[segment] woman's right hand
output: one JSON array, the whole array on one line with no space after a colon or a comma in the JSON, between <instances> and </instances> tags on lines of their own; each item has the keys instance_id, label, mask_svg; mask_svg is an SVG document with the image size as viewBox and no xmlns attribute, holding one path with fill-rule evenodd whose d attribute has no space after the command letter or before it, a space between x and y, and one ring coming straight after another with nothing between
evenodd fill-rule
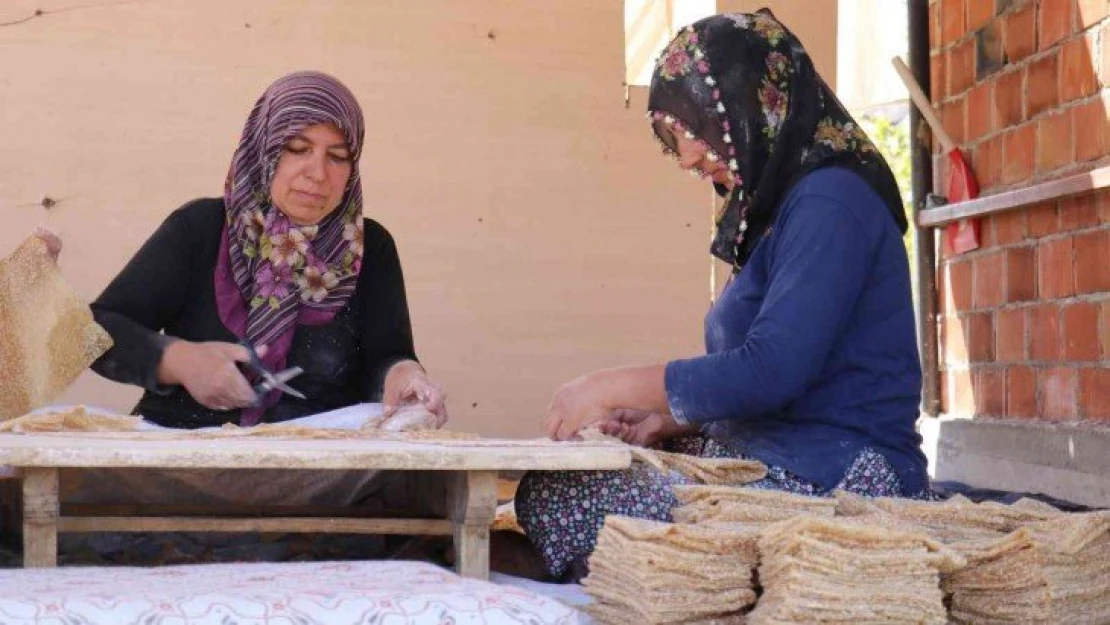
<instances>
[{"instance_id":1,"label":"woman's right hand","mask_svg":"<svg viewBox=\"0 0 1110 625\"><path fill-rule=\"evenodd\" d=\"M158 372L158 381L163 384L183 386L197 402L212 410L224 411L252 406L256 399L255 392L237 365L250 360L250 356L246 348L238 344L221 342L192 342L184 340L176 340L169 344L163 352ZM265 347L261 346L257 350L261 357L265 352Z\"/></svg>"}]
</instances>

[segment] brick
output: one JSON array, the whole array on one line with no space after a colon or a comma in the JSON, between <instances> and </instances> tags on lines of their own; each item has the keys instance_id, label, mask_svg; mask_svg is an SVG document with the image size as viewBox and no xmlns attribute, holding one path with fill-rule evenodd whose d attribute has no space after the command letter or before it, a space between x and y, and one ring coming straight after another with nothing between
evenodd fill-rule
<instances>
[{"instance_id":1,"label":"brick","mask_svg":"<svg viewBox=\"0 0 1110 625\"><path fill-rule=\"evenodd\" d=\"M993 123L995 130L1000 130L1015 126L1023 122L1022 111L1023 104L1022 96L1024 72L1018 70L1004 73L999 76L993 84L994 93L992 98L994 111Z\"/></svg>"},{"instance_id":2,"label":"brick","mask_svg":"<svg viewBox=\"0 0 1110 625\"><path fill-rule=\"evenodd\" d=\"M966 20L965 0L941 0L939 9L940 43L942 47L963 37L967 31Z\"/></svg>"},{"instance_id":3,"label":"brick","mask_svg":"<svg viewBox=\"0 0 1110 625\"><path fill-rule=\"evenodd\" d=\"M1084 30L1091 27L1105 18L1110 14L1110 3L1106 0L1075 0L1076 19L1078 30Z\"/></svg>"},{"instance_id":4,"label":"brick","mask_svg":"<svg viewBox=\"0 0 1110 625\"><path fill-rule=\"evenodd\" d=\"M930 51L936 51L940 46L940 34L938 16L940 6L940 2L930 2L928 6L928 33L929 47Z\"/></svg>"},{"instance_id":5,"label":"brick","mask_svg":"<svg viewBox=\"0 0 1110 625\"><path fill-rule=\"evenodd\" d=\"M1074 245L1071 237L1043 242L1037 251L1038 277L1038 293L1041 299L1054 299L1072 296L1075 292L1073 257Z\"/></svg>"},{"instance_id":6,"label":"brick","mask_svg":"<svg viewBox=\"0 0 1110 625\"><path fill-rule=\"evenodd\" d=\"M1023 309L998 310L995 321L996 339L995 355L997 362L1006 363L1014 363L1026 360L1026 321L1027 311Z\"/></svg>"},{"instance_id":7,"label":"brick","mask_svg":"<svg viewBox=\"0 0 1110 625\"><path fill-rule=\"evenodd\" d=\"M1037 48L1035 3L1030 2L1022 7L1006 15L1003 22L1003 31L1004 49L1008 63L1017 63L1034 53Z\"/></svg>"},{"instance_id":8,"label":"brick","mask_svg":"<svg viewBox=\"0 0 1110 625\"><path fill-rule=\"evenodd\" d=\"M1101 292L1110 292L1110 230L1103 229L1098 231L1077 235L1075 239L1075 270L1076 292L1082 294Z\"/></svg>"},{"instance_id":9,"label":"brick","mask_svg":"<svg viewBox=\"0 0 1110 625\"><path fill-rule=\"evenodd\" d=\"M1095 226L1099 224L1097 195L1092 194L1087 194L1061 200L1058 204L1060 227L1060 231L1070 231Z\"/></svg>"},{"instance_id":10,"label":"brick","mask_svg":"<svg viewBox=\"0 0 1110 625\"><path fill-rule=\"evenodd\" d=\"M988 363L994 361L994 341L993 317L990 312L970 313L966 318L966 323L968 351L968 358L971 363Z\"/></svg>"},{"instance_id":11,"label":"brick","mask_svg":"<svg viewBox=\"0 0 1110 625\"><path fill-rule=\"evenodd\" d=\"M947 87L947 78L946 65L947 57L943 54L935 54L930 59L930 95L931 101L935 103L940 101L947 97L948 92Z\"/></svg>"},{"instance_id":12,"label":"brick","mask_svg":"<svg viewBox=\"0 0 1110 625\"><path fill-rule=\"evenodd\" d=\"M1039 416L1044 419L1055 420L1073 420L1077 418L1077 373L1075 369L1058 367L1038 371Z\"/></svg>"},{"instance_id":13,"label":"brick","mask_svg":"<svg viewBox=\"0 0 1110 625\"><path fill-rule=\"evenodd\" d=\"M1006 407L1006 396L1005 373L1004 369L991 367L977 370L974 380L975 382L976 415L982 416L1001 417L1005 415Z\"/></svg>"},{"instance_id":14,"label":"brick","mask_svg":"<svg viewBox=\"0 0 1110 625\"><path fill-rule=\"evenodd\" d=\"M1079 302L1064 307L1062 311L1063 342L1064 348L1064 359L1070 362L1097 362L1100 357L1100 348L1098 332L1099 318L1099 306L1089 302Z\"/></svg>"},{"instance_id":15,"label":"brick","mask_svg":"<svg viewBox=\"0 0 1110 625\"><path fill-rule=\"evenodd\" d=\"M990 219L996 245L1003 246L1023 242L1026 236L1026 212L1021 210L1012 210L1006 212L994 214Z\"/></svg>"},{"instance_id":16,"label":"brick","mask_svg":"<svg viewBox=\"0 0 1110 625\"><path fill-rule=\"evenodd\" d=\"M1026 87L1026 107L1024 117L1027 121L1044 111L1057 106L1059 93L1058 86L1058 53L1054 51L1048 55L1029 63L1026 67L1025 83Z\"/></svg>"},{"instance_id":17,"label":"brick","mask_svg":"<svg viewBox=\"0 0 1110 625\"><path fill-rule=\"evenodd\" d=\"M1104 360L1110 360L1110 301L1106 301L1101 304L1100 325L1101 359Z\"/></svg>"},{"instance_id":18,"label":"brick","mask_svg":"<svg viewBox=\"0 0 1110 625\"><path fill-rule=\"evenodd\" d=\"M967 22L966 26L968 31L972 31L980 29L988 24L994 16L994 7L992 2L980 0L968 0L967 5Z\"/></svg>"},{"instance_id":19,"label":"brick","mask_svg":"<svg viewBox=\"0 0 1110 625\"><path fill-rule=\"evenodd\" d=\"M941 326L941 345L943 352L946 366L964 365L968 363L968 350L964 322L954 315L946 315Z\"/></svg>"},{"instance_id":20,"label":"brick","mask_svg":"<svg viewBox=\"0 0 1110 625\"><path fill-rule=\"evenodd\" d=\"M1110 420L1110 368L1100 367L1102 368L1082 369L1079 373L1080 399L1080 408L1083 416L1088 419Z\"/></svg>"},{"instance_id":21,"label":"brick","mask_svg":"<svg viewBox=\"0 0 1110 625\"><path fill-rule=\"evenodd\" d=\"M972 165L981 193L998 184L999 178L999 171L1003 164L1002 156L1003 140L999 135L982 141L975 147L972 157Z\"/></svg>"},{"instance_id":22,"label":"brick","mask_svg":"<svg viewBox=\"0 0 1110 625\"><path fill-rule=\"evenodd\" d=\"M1007 400L1006 405L1006 417L1037 417L1036 375L1033 369L1023 366L1007 367L1006 372Z\"/></svg>"},{"instance_id":23,"label":"brick","mask_svg":"<svg viewBox=\"0 0 1110 625\"><path fill-rule=\"evenodd\" d=\"M1073 10L1075 0L1039 0L1038 23L1039 42L1038 49L1043 50L1047 49L1074 32L1074 19Z\"/></svg>"},{"instance_id":24,"label":"brick","mask_svg":"<svg viewBox=\"0 0 1110 625\"><path fill-rule=\"evenodd\" d=\"M999 181L1003 184L1009 184L1027 181L1032 178L1034 169L1036 128L1036 124L1026 124L1006 134L1003 140L1003 164L999 171Z\"/></svg>"},{"instance_id":25,"label":"brick","mask_svg":"<svg viewBox=\"0 0 1110 625\"><path fill-rule=\"evenodd\" d=\"M947 270L946 314L953 312L963 312L971 309L972 283L971 261L948 262Z\"/></svg>"},{"instance_id":26,"label":"brick","mask_svg":"<svg viewBox=\"0 0 1110 625\"><path fill-rule=\"evenodd\" d=\"M1094 94L1099 88L1099 78L1095 61L1096 57L1094 39L1088 36L1078 36L1068 41L1062 45L1060 55L1060 69L1061 73L1059 103L1068 102Z\"/></svg>"},{"instance_id":27,"label":"brick","mask_svg":"<svg viewBox=\"0 0 1110 625\"><path fill-rule=\"evenodd\" d=\"M1055 202L1048 202L1031 207L1028 211L1028 232L1030 237L1034 238L1038 238L1058 232L1058 217L1057 206Z\"/></svg>"},{"instance_id":28,"label":"brick","mask_svg":"<svg viewBox=\"0 0 1110 625\"><path fill-rule=\"evenodd\" d=\"M1101 62L1100 78L1101 84L1105 87L1110 86L1110 54L1106 54L1106 47L1108 42L1110 42L1110 21L1109 21L1101 27L1099 36L1103 46L1102 63Z\"/></svg>"},{"instance_id":29,"label":"brick","mask_svg":"<svg viewBox=\"0 0 1110 625\"><path fill-rule=\"evenodd\" d=\"M1003 279L1003 275L1005 256L1005 252L995 252L978 257L973 260L973 307L977 309L995 307L1005 302L1005 289L1006 285Z\"/></svg>"},{"instance_id":30,"label":"brick","mask_svg":"<svg viewBox=\"0 0 1110 625\"><path fill-rule=\"evenodd\" d=\"M966 101L964 97L957 97L943 107L941 111L941 119L944 129L955 143L960 144L966 142Z\"/></svg>"},{"instance_id":31,"label":"brick","mask_svg":"<svg viewBox=\"0 0 1110 625\"><path fill-rule=\"evenodd\" d=\"M976 75L975 61L976 47L974 39L970 39L952 47L948 54L948 76L950 95L960 95L974 84Z\"/></svg>"},{"instance_id":32,"label":"brick","mask_svg":"<svg viewBox=\"0 0 1110 625\"><path fill-rule=\"evenodd\" d=\"M1009 303L1031 301L1036 298L1037 272L1034 251L1032 247L1009 248L1004 252L1006 256L1005 302Z\"/></svg>"},{"instance_id":33,"label":"brick","mask_svg":"<svg viewBox=\"0 0 1110 625\"><path fill-rule=\"evenodd\" d=\"M949 371L946 375L950 389L946 410L956 414L969 415L974 414L976 409L972 379L972 373L968 370Z\"/></svg>"},{"instance_id":34,"label":"brick","mask_svg":"<svg viewBox=\"0 0 1110 625\"><path fill-rule=\"evenodd\" d=\"M1053 304L1042 304L1032 308L1028 319L1029 329L1029 346L1030 360L1038 362L1058 362L1061 354L1059 335L1059 307Z\"/></svg>"},{"instance_id":35,"label":"brick","mask_svg":"<svg viewBox=\"0 0 1110 625\"><path fill-rule=\"evenodd\" d=\"M1066 110L1051 114L1040 119L1037 123L1037 141L1036 172L1041 173L1046 173L1060 168L1075 162L1071 112Z\"/></svg>"},{"instance_id":36,"label":"brick","mask_svg":"<svg viewBox=\"0 0 1110 625\"><path fill-rule=\"evenodd\" d=\"M1110 154L1110 95L1103 96L1081 105L1073 110L1075 130L1076 154L1076 160L1080 162L1097 159ZM1110 47L1110 39L1102 45Z\"/></svg>"},{"instance_id":37,"label":"brick","mask_svg":"<svg viewBox=\"0 0 1110 625\"><path fill-rule=\"evenodd\" d=\"M967 125L967 141L974 142L993 131L992 118L993 111L992 96L992 84L986 83L975 87L969 92L966 105Z\"/></svg>"},{"instance_id":38,"label":"brick","mask_svg":"<svg viewBox=\"0 0 1110 625\"><path fill-rule=\"evenodd\" d=\"M984 80L1005 66L1006 62L1003 38L1000 25L992 23L977 30L975 34L976 55L975 66L977 80Z\"/></svg>"}]
</instances>

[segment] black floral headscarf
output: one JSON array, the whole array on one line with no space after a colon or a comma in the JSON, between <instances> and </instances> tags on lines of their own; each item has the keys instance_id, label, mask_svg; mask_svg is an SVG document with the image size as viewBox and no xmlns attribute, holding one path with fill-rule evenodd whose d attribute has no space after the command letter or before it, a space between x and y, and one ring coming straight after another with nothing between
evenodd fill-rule
<instances>
[{"instance_id":1,"label":"black floral headscarf","mask_svg":"<svg viewBox=\"0 0 1110 625\"><path fill-rule=\"evenodd\" d=\"M710 252L739 271L770 224L788 190L805 174L821 167L842 166L859 174L885 202L903 234L908 226L897 184L885 160L815 70L800 41L765 8L754 14L725 14L706 18L682 29L661 54L653 74L648 103L649 117L666 153L677 157L674 132L705 145L708 159L726 161L735 184L731 192L719 184L716 191L727 198Z\"/></svg>"}]
</instances>

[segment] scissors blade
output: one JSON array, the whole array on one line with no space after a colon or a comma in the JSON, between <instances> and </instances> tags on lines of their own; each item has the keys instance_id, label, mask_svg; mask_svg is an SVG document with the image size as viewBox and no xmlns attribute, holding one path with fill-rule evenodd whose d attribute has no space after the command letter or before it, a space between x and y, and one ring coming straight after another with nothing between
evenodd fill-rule
<instances>
[{"instance_id":1,"label":"scissors blade","mask_svg":"<svg viewBox=\"0 0 1110 625\"><path fill-rule=\"evenodd\" d=\"M304 394L289 386L286 382L302 374L304 370L300 367L292 367L276 373L265 373L263 376L266 386L273 388L300 399L307 399Z\"/></svg>"}]
</instances>

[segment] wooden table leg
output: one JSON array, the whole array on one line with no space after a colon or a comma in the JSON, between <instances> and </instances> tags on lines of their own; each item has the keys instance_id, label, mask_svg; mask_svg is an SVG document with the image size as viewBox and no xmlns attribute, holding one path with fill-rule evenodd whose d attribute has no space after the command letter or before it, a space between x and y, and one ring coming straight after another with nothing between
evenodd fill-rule
<instances>
[{"instance_id":1,"label":"wooden table leg","mask_svg":"<svg viewBox=\"0 0 1110 625\"><path fill-rule=\"evenodd\" d=\"M485 580L489 579L490 526L495 517L497 504L497 471L472 471L454 473L448 483L448 500L450 517L454 525L454 542L456 554L456 571L462 576Z\"/></svg>"},{"instance_id":2,"label":"wooden table leg","mask_svg":"<svg viewBox=\"0 0 1110 625\"><path fill-rule=\"evenodd\" d=\"M57 528L59 513L58 482L58 470L53 468L25 468L23 475L23 526L24 566L28 568L55 567L57 560Z\"/></svg>"}]
</instances>

